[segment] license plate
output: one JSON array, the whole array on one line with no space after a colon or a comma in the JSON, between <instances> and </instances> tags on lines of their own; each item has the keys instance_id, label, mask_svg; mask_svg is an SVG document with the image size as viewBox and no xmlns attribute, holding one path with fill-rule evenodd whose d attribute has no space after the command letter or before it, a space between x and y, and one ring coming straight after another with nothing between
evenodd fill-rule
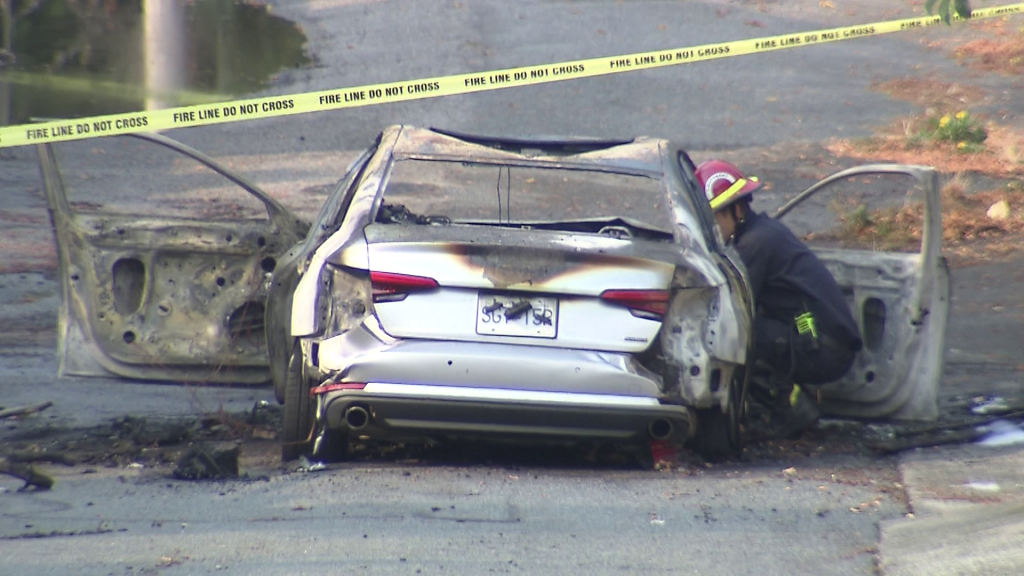
<instances>
[{"instance_id":1,"label":"license plate","mask_svg":"<svg viewBox=\"0 0 1024 576\"><path fill-rule=\"evenodd\" d=\"M488 294L481 294L478 300L477 333L483 335L492 335L549 338L556 338L558 303L557 298L547 297L522 297Z\"/></svg>"}]
</instances>

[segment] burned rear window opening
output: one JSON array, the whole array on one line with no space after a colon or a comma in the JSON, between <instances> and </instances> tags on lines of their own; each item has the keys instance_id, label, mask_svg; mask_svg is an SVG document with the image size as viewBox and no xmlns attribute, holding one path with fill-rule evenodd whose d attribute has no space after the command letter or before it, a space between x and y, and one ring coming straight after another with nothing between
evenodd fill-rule
<instances>
[{"instance_id":1,"label":"burned rear window opening","mask_svg":"<svg viewBox=\"0 0 1024 576\"><path fill-rule=\"evenodd\" d=\"M441 225L461 224L546 229L587 233L602 233L620 237L670 235L672 228L670 210L662 182L651 177L602 171L470 162L404 159L394 162L376 222L392 224Z\"/></svg>"}]
</instances>

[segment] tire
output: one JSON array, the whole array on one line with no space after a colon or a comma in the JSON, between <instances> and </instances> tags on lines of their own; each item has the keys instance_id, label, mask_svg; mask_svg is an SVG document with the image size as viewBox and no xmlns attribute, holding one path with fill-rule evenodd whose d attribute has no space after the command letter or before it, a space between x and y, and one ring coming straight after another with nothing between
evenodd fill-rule
<instances>
[{"instance_id":1,"label":"tire","mask_svg":"<svg viewBox=\"0 0 1024 576\"><path fill-rule=\"evenodd\" d=\"M294 460L307 453L311 447L311 441L313 421L313 404L309 395L310 390L309 381L304 375L302 351L297 339L289 358L285 382L285 397L283 413L282 446L282 460L286 462Z\"/></svg>"},{"instance_id":2,"label":"tire","mask_svg":"<svg viewBox=\"0 0 1024 576\"><path fill-rule=\"evenodd\" d=\"M704 460L710 462L718 462L728 459L731 455L729 432L729 415L716 408L700 409L696 411L697 421L696 449Z\"/></svg>"},{"instance_id":3,"label":"tire","mask_svg":"<svg viewBox=\"0 0 1024 576\"><path fill-rule=\"evenodd\" d=\"M696 443L696 449L703 459L709 462L719 462L739 457L742 452L742 440L740 426L743 414L743 374L738 374L730 383L728 408L723 412L720 408L700 409L696 411L697 420Z\"/></svg>"}]
</instances>

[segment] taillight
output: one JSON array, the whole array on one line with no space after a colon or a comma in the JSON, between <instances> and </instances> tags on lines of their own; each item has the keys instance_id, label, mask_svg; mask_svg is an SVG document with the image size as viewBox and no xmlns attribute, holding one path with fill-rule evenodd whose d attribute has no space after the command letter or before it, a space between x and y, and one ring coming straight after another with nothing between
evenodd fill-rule
<instances>
[{"instance_id":1,"label":"taillight","mask_svg":"<svg viewBox=\"0 0 1024 576\"><path fill-rule=\"evenodd\" d=\"M600 295L601 299L609 303L623 306L627 308L636 316L652 319L661 319L667 311L669 299L669 290L606 290Z\"/></svg>"},{"instance_id":2,"label":"taillight","mask_svg":"<svg viewBox=\"0 0 1024 576\"><path fill-rule=\"evenodd\" d=\"M365 388L366 384L364 383L344 382L346 383L332 383L310 388L310 396L314 396L338 390L353 389L361 390Z\"/></svg>"},{"instance_id":3,"label":"taillight","mask_svg":"<svg viewBox=\"0 0 1024 576\"><path fill-rule=\"evenodd\" d=\"M374 302L390 302L403 300L410 292L436 289L439 285L436 280L426 277L393 273L371 271L370 275Z\"/></svg>"}]
</instances>

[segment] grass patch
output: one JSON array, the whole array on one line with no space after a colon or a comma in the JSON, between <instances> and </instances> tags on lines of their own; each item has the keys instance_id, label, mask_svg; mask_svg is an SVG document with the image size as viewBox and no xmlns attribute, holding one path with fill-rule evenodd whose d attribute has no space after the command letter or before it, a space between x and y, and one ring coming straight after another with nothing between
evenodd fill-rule
<instances>
[{"instance_id":1,"label":"grass patch","mask_svg":"<svg viewBox=\"0 0 1024 576\"><path fill-rule=\"evenodd\" d=\"M899 127L895 127L885 135L851 140L849 145L867 151L882 151L893 148L894 142L901 150L937 150L960 153L981 153L987 149L988 131L983 124L966 110L924 117L913 117L902 119Z\"/></svg>"}]
</instances>

